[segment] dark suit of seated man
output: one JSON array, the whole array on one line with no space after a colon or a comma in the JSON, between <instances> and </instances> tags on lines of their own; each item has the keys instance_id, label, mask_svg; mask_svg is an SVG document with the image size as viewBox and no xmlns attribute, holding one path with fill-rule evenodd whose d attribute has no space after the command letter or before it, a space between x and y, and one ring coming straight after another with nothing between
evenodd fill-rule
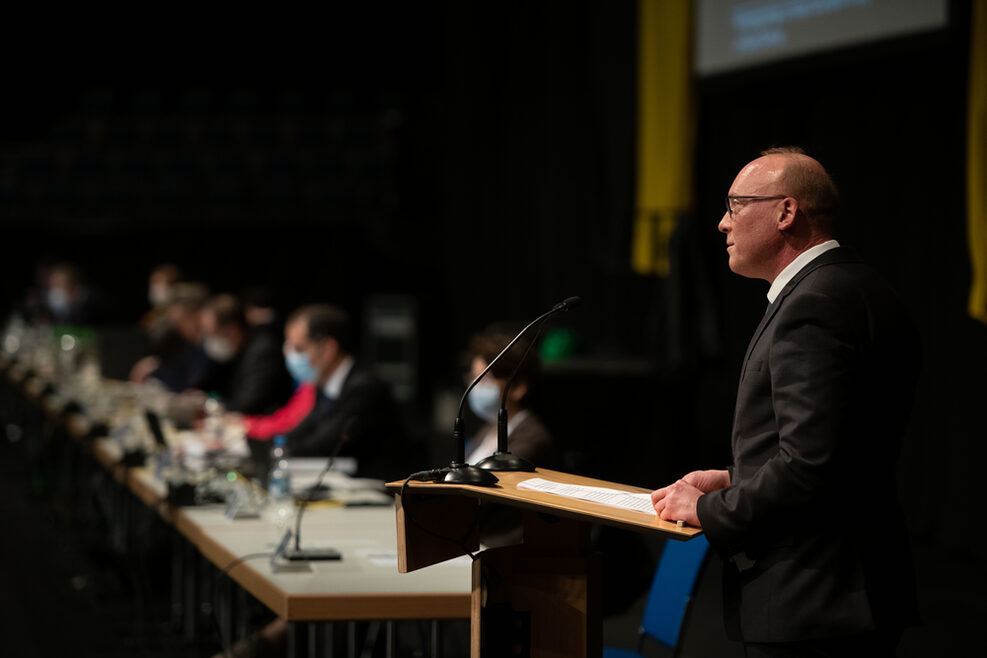
<instances>
[{"instance_id":1,"label":"dark suit of seated man","mask_svg":"<svg viewBox=\"0 0 987 658\"><path fill-rule=\"evenodd\" d=\"M286 437L291 456L328 456L338 449L338 455L357 458L357 476L384 479L400 478L408 469L404 462L405 434L399 410L389 386L356 360L351 339L351 329L348 314L341 309L327 305L310 305L297 310L287 321L285 331L285 359L294 378L315 383L317 392L314 408Z\"/></svg>"},{"instance_id":2,"label":"dark suit of seated man","mask_svg":"<svg viewBox=\"0 0 987 658\"><path fill-rule=\"evenodd\" d=\"M285 365L279 340L269 332L251 329L246 322L243 307L237 298L228 294L221 294L211 299L201 313L201 327L203 338L203 349L212 362L208 374L195 386L204 390L218 392L228 410L248 414L263 414L272 412L289 400L292 384Z\"/></svg>"}]
</instances>

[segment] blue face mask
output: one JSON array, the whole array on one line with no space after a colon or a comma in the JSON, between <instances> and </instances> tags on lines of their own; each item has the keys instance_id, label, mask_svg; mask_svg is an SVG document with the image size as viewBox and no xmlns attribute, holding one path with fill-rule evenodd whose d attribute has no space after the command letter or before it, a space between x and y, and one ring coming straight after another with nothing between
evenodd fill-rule
<instances>
[{"instance_id":1,"label":"blue face mask","mask_svg":"<svg viewBox=\"0 0 987 658\"><path fill-rule=\"evenodd\" d=\"M60 288L50 288L47 292L46 302L49 309L57 319L68 315L70 308L68 295L64 289Z\"/></svg>"},{"instance_id":2,"label":"blue face mask","mask_svg":"<svg viewBox=\"0 0 987 658\"><path fill-rule=\"evenodd\" d=\"M305 383L314 383L317 378L317 374L315 370L312 366L307 355L303 353L292 350L286 350L285 355L285 359L286 367L290 375L297 381Z\"/></svg>"},{"instance_id":3,"label":"blue face mask","mask_svg":"<svg viewBox=\"0 0 987 658\"><path fill-rule=\"evenodd\" d=\"M470 408L478 417L489 422L493 422L497 419L500 403L501 391L497 385L490 383L481 382L474 387L469 395L469 402Z\"/></svg>"}]
</instances>

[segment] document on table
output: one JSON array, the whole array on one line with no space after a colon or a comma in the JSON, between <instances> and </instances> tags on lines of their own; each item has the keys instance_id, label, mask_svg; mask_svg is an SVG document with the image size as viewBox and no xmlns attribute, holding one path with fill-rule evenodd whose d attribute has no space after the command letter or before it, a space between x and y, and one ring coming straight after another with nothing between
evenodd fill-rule
<instances>
[{"instance_id":1,"label":"document on table","mask_svg":"<svg viewBox=\"0 0 987 658\"><path fill-rule=\"evenodd\" d=\"M554 494L608 505L628 510L654 515L655 511L652 505L650 493L634 493L601 487L595 487L554 482L540 478L532 478L517 484L518 488Z\"/></svg>"}]
</instances>

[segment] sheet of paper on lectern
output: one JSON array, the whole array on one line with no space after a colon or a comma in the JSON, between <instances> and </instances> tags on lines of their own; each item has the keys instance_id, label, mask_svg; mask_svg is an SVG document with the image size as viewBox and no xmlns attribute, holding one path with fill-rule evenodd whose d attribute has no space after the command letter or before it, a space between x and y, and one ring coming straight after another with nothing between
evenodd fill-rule
<instances>
[{"instance_id":1,"label":"sheet of paper on lectern","mask_svg":"<svg viewBox=\"0 0 987 658\"><path fill-rule=\"evenodd\" d=\"M627 510L655 515L655 511L652 505L650 493L634 493L601 487L596 487L555 482L539 478L534 478L523 481L517 485L519 489L525 489L558 495L607 505Z\"/></svg>"}]
</instances>

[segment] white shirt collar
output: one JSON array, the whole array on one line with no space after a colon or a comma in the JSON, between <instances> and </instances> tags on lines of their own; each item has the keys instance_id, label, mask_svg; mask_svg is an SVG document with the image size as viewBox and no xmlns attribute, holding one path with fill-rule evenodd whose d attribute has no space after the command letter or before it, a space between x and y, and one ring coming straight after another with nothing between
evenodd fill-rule
<instances>
[{"instance_id":1,"label":"white shirt collar","mask_svg":"<svg viewBox=\"0 0 987 658\"><path fill-rule=\"evenodd\" d=\"M788 282L803 268L813 260L827 251L840 246L836 240L830 240L814 246L801 253L790 263L782 270L772 283L767 293L768 302L772 304Z\"/></svg>"},{"instance_id":2,"label":"white shirt collar","mask_svg":"<svg viewBox=\"0 0 987 658\"><path fill-rule=\"evenodd\" d=\"M332 373L323 388L323 392L328 399L338 399L347 376L351 370L354 364L354 360L352 356L348 356L343 359Z\"/></svg>"}]
</instances>

